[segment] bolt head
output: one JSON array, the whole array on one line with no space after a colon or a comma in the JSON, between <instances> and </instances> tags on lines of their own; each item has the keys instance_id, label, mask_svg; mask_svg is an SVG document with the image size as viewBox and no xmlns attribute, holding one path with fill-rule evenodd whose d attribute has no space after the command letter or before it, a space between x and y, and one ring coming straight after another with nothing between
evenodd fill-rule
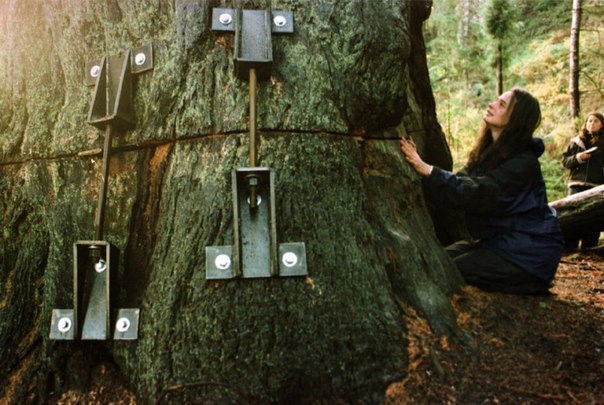
<instances>
[{"instance_id":1,"label":"bolt head","mask_svg":"<svg viewBox=\"0 0 604 405\"><path fill-rule=\"evenodd\" d=\"M139 66L143 65L144 64L146 60L146 56L145 53L141 52L136 54L134 60L136 65Z\"/></svg>"},{"instance_id":2,"label":"bolt head","mask_svg":"<svg viewBox=\"0 0 604 405\"><path fill-rule=\"evenodd\" d=\"M90 76L95 78L99 76L101 71L101 67L99 65L95 65L91 67L90 72Z\"/></svg>"},{"instance_id":3,"label":"bolt head","mask_svg":"<svg viewBox=\"0 0 604 405\"><path fill-rule=\"evenodd\" d=\"M131 324L129 319L125 317L121 317L123 318L118 319L116 323L116 330L119 332L123 333L127 331L129 329Z\"/></svg>"},{"instance_id":4,"label":"bolt head","mask_svg":"<svg viewBox=\"0 0 604 405\"><path fill-rule=\"evenodd\" d=\"M63 317L58 320L57 327L59 332L61 333L65 333L69 331L71 329L72 323L71 319L67 317Z\"/></svg>"},{"instance_id":5,"label":"bolt head","mask_svg":"<svg viewBox=\"0 0 604 405\"><path fill-rule=\"evenodd\" d=\"M220 23L224 25L228 25L232 23L233 18L232 18L231 14L227 13L224 13L220 15L219 18Z\"/></svg>"},{"instance_id":6,"label":"bolt head","mask_svg":"<svg viewBox=\"0 0 604 405\"><path fill-rule=\"evenodd\" d=\"M217 269L224 270L228 269L231 265L231 259L228 255L224 254L221 254L216 257L215 261L215 265Z\"/></svg>"},{"instance_id":7,"label":"bolt head","mask_svg":"<svg viewBox=\"0 0 604 405\"><path fill-rule=\"evenodd\" d=\"M298 261L298 257L295 253L291 252L287 252L283 254L282 258L282 262L285 266L290 268L296 265Z\"/></svg>"},{"instance_id":8,"label":"bolt head","mask_svg":"<svg viewBox=\"0 0 604 405\"><path fill-rule=\"evenodd\" d=\"M284 15L278 15L274 17L273 21L275 25L275 26L280 27L286 26L287 20Z\"/></svg>"}]
</instances>

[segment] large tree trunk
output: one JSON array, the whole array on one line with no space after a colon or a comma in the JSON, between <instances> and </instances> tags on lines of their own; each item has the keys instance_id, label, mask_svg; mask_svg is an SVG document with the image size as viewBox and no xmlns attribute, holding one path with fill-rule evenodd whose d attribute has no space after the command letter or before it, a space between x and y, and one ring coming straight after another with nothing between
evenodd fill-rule
<instances>
[{"instance_id":1,"label":"large tree trunk","mask_svg":"<svg viewBox=\"0 0 604 405\"><path fill-rule=\"evenodd\" d=\"M460 277L439 244L423 198L419 179L400 156L398 137L411 135L431 162L450 166L449 153L435 118L421 35L421 22L429 16L430 3L413 1L253 1L253 8L290 10L294 14L295 34L273 38L273 66L271 80L258 83L258 165L274 168L278 241L300 241L306 244L309 277L216 281L205 281L205 247L234 243L230 175L233 168L247 166L248 84L236 78L233 66L233 35L215 33L209 28L212 6L231 7L245 3L192 0L88 1L1 0L0 6L0 212L2 216L0 247L0 399L10 403L56 400L68 389L89 390L91 374L101 361L113 364L142 403L152 402L167 388L179 383L183 389L170 392L172 401L184 401L203 394L191 387L214 385L232 393L232 401L379 400L387 384L404 375L407 351L402 313L409 304L422 313L436 332L455 335L457 323L447 297L461 285ZM103 132L85 123L92 91L82 83L88 61L153 42L155 55L153 72L136 77L134 94L135 130L115 133L109 171L105 239L118 247L122 258L113 288L118 292L113 306L141 308L139 340L115 343L49 340L51 310L72 305L73 242L94 239L94 217L100 185Z\"/></svg>"},{"instance_id":2,"label":"large tree trunk","mask_svg":"<svg viewBox=\"0 0 604 405\"><path fill-rule=\"evenodd\" d=\"M580 108L579 74L580 73L579 58L579 43L581 24L581 17L582 11L581 0L573 0L571 29L570 42L570 53L569 76L569 103L571 115L574 119L579 116Z\"/></svg>"}]
</instances>

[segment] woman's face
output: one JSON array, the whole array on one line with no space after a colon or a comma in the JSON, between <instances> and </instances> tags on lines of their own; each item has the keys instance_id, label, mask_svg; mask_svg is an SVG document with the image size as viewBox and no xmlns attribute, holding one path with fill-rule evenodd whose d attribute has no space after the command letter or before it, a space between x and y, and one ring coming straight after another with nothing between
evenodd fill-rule
<instances>
[{"instance_id":1,"label":"woman's face","mask_svg":"<svg viewBox=\"0 0 604 405\"><path fill-rule=\"evenodd\" d=\"M513 94L511 90L504 93L497 99L489 103L484 118L484 120L491 129L502 130L508 123L511 110L510 106Z\"/></svg>"},{"instance_id":2,"label":"woman's face","mask_svg":"<svg viewBox=\"0 0 604 405\"><path fill-rule=\"evenodd\" d=\"M586 128L588 132L593 134L596 133L602 128L603 124L598 117L594 115L590 115L587 120L585 128Z\"/></svg>"}]
</instances>

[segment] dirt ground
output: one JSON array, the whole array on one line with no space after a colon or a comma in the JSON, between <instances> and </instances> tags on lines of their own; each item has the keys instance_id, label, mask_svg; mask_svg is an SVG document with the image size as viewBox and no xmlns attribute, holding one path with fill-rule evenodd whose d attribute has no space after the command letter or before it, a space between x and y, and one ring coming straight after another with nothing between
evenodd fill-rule
<instances>
[{"instance_id":1,"label":"dirt ground","mask_svg":"<svg viewBox=\"0 0 604 405\"><path fill-rule=\"evenodd\" d=\"M390 386L386 393L386 404L428 403L493 404L604 404L604 248L588 253L565 254L558 271L551 297L520 296L482 292L472 287L466 287L463 293L453 298L458 315L458 323L469 335L471 340L468 345L456 344L434 336L421 318L410 315L407 320L410 326L409 371L405 379Z\"/></svg>"},{"instance_id":2,"label":"dirt ground","mask_svg":"<svg viewBox=\"0 0 604 405\"><path fill-rule=\"evenodd\" d=\"M385 404L429 403L434 404L604 404L604 248L588 253L565 254L559 269L551 296L530 297L483 292L472 287L466 287L463 292L452 299L458 314L458 323L468 336L469 343L465 344L450 342L431 333L425 321L410 310L406 316L409 330L409 367L407 375L403 380L390 385L385 394ZM122 385L111 366L101 365L96 371L94 386L88 393L68 391L58 400L59 404L95 403L136 404L136 397Z\"/></svg>"}]
</instances>

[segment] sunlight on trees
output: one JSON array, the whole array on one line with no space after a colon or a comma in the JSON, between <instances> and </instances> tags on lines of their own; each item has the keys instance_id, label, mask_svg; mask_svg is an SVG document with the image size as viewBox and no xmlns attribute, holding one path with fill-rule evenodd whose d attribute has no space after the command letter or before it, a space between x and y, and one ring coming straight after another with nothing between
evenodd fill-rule
<instances>
[{"instance_id":1,"label":"sunlight on trees","mask_svg":"<svg viewBox=\"0 0 604 405\"><path fill-rule=\"evenodd\" d=\"M455 170L461 168L473 143L488 101L496 97L496 77L494 67L497 46L486 29L487 8L490 2L483 0L442 0L434 3L432 14L424 27L431 80L435 98L438 118L451 148ZM510 45L506 53L507 61L504 65L505 88L522 85L538 97L541 103L543 119L536 135L544 138L547 150L541 160L550 200L561 198L566 195L566 173L561 164L561 153L569 139L577 134L568 108L569 98L568 88L572 2L543 0L508 0L510 7L510 26L507 35ZM601 66L604 52L604 28L601 23L604 18L604 3L597 0L584 0L580 39L580 67L579 84L581 100L580 121L587 112L594 110L604 110L604 71Z\"/></svg>"}]
</instances>

